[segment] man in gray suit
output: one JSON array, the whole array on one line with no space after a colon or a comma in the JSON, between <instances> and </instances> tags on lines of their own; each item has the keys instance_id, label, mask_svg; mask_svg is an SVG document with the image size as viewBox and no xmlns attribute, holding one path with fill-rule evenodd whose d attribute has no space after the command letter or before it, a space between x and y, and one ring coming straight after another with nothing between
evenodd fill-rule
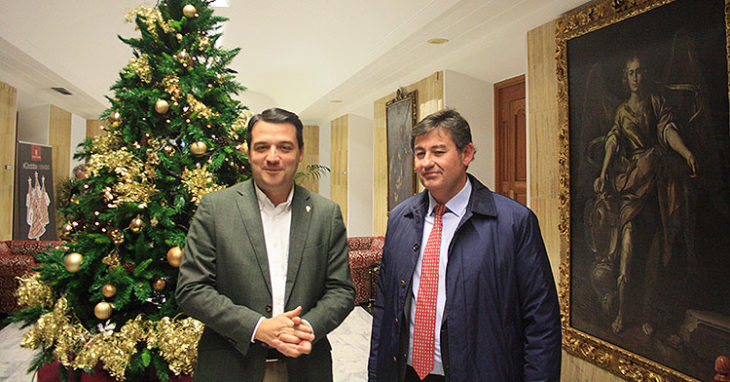
<instances>
[{"instance_id":1,"label":"man in gray suit","mask_svg":"<svg viewBox=\"0 0 730 382\"><path fill-rule=\"evenodd\" d=\"M253 179L207 195L203 198L190 226L179 275L176 297L181 310L207 325L199 343L197 367L193 378L198 381L332 381L331 348L326 335L341 323L353 307L355 293L350 274L346 232L339 207L335 203L294 184L296 170L303 157L302 122L294 113L274 108L253 116L248 125L249 158Z\"/></svg>"}]
</instances>

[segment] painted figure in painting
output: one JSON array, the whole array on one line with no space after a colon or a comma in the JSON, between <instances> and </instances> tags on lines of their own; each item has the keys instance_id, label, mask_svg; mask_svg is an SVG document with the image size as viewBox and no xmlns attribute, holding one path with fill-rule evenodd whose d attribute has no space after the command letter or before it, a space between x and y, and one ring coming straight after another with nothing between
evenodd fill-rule
<instances>
[{"instance_id":1,"label":"painted figure in painting","mask_svg":"<svg viewBox=\"0 0 730 382\"><path fill-rule=\"evenodd\" d=\"M387 122L388 180L389 184L388 201L388 209L391 210L398 204L409 197L414 193L413 162L412 153L408 144L413 121L412 112L412 106L415 101L415 95L407 95L398 89L396 101L386 105Z\"/></svg>"},{"instance_id":2,"label":"painted figure in painting","mask_svg":"<svg viewBox=\"0 0 730 382\"><path fill-rule=\"evenodd\" d=\"M626 60L623 71L622 81L630 96L616 108L613 124L604 138L604 152L599 175L592 184L596 195L588 221L595 237L603 235L603 257L598 260L592 271L591 278L597 292L603 287L602 301L604 313L615 314L611 327L613 333L620 333L624 328L627 312L630 308L629 293L641 290L644 314L639 317L644 333L650 336L654 330L648 311L660 263L668 265L676 235L683 235L689 271L696 267L692 232L687 222L690 195L686 182L698 172L695 156L685 143L675 115L663 97L652 92L648 87L647 69L639 56L633 54ZM610 278L615 285L605 285ZM634 269L645 265L645 270Z\"/></svg>"},{"instance_id":3,"label":"painted figure in painting","mask_svg":"<svg viewBox=\"0 0 730 382\"><path fill-rule=\"evenodd\" d=\"M28 239L33 240L38 240L46 233L46 227L50 222L48 209L50 204L50 199L45 186L45 176L42 176L41 181L38 180L38 173L35 171L35 185L32 184L30 176L28 179L28 191L26 195L26 221L30 228L28 234Z\"/></svg>"}]
</instances>

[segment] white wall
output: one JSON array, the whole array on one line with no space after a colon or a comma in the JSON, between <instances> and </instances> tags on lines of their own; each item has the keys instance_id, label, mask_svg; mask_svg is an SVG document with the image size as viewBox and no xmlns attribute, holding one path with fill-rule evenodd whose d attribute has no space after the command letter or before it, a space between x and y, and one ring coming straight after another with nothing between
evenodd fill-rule
<instances>
[{"instance_id":1,"label":"white wall","mask_svg":"<svg viewBox=\"0 0 730 382\"><path fill-rule=\"evenodd\" d=\"M464 74L449 70L444 70L444 103L447 108L453 108L463 116L469 124L472 131L472 139L477 152L474 160L470 165L468 171L491 189L494 189L495 181L494 132L494 110L493 85L486 82Z\"/></svg>"},{"instance_id":2,"label":"white wall","mask_svg":"<svg viewBox=\"0 0 730 382\"><path fill-rule=\"evenodd\" d=\"M50 106L49 104L23 109L18 112L18 123L17 140L20 141L48 145L49 141L50 111Z\"/></svg>"},{"instance_id":3,"label":"white wall","mask_svg":"<svg viewBox=\"0 0 730 382\"><path fill-rule=\"evenodd\" d=\"M70 159L69 176L73 178L73 168L79 164L83 163L83 160L76 160L72 158L78 149L78 145L84 141L86 137L86 121L85 119L74 114L72 114L71 121L70 154Z\"/></svg>"},{"instance_id":4,"label":"white wall","mask_svg":"<svg viewBox=\"0 0 730 382\"><path fill-rule=\"evenodd\" d=\"M372 236L373 204L373 120L350 114L348 120L348 236Z\"/></svg>"},{"instance_id":5,"label":"white wall","mask_svg":"<svg viewBox=\"0 0 730 382\"><path fill-rule=\"evenodd\" d=\"M492 84L452 70L444 70L444 106L455 109L466 118L472 129L472 137L478 153L469 168L469 172L493 190L495 181L494 136L494 105ZM348 236L372 236L373 200L373 145L385 143L373 141L373 120L348 112ZM320 128L320 163L330 166L330 144L331 134L330 123L325 121L316 121ZM323 177L320 182L320 194L329 198L329 177ZM371 100L368 105L372 105L375 100Z\"/></svg>"}]
</instances>

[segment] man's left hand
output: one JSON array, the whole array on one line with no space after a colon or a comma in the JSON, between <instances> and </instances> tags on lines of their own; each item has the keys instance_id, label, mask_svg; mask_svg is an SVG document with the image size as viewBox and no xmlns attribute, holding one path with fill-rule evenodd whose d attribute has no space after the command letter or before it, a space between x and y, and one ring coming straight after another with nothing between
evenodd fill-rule
<instances>
[{"instance_id":1,"label":"man's left hand","mask_svg":"<svg viewBox=\"0 0 730 382\"><path fill-rule=\"evenodd\" d=\"M295 325L279 335L278 339L279 341L276 345L277 350L286 356L295 358L303 354L310 354L312 349L312 342L315 338L312 327L309 325L299 317L295 317L293 320Z\"/></svg>"}]
</instances>

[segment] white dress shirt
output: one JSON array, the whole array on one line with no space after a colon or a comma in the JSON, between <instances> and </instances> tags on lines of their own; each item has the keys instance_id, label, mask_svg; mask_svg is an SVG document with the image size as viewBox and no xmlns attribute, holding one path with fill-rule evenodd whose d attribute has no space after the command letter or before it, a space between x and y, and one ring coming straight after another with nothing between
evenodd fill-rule
<instances>
[{"instance_id":1,"label":"white dress shirt","mask_svg":"<svg viewBox=\"0 0 730 382\"><path fill-rule=\"evenodd\" d=\"M272 303L272 317L284 313L285 288L287 275L290 231L291 221L291 205L294 189L293 186L286 201L275 206L259 187L255 187L263 229L271 283ZM253 342L256 333L264 317L261 317L254 329L251 341Z\"/></svg>"},{"instance_id":2,"label":"white dress shirt","mask_svg":"<svg viewBox=\"0 0 730 382\"><path fill-rule=\"evenodd\" d=\"M446 203L447 210L442 217L442 229L439 260L439 271L434 340L434 366L431 374L444 375L440 345L440 334L446 299L446 272L448 260L448 250L452 239L459 223L466 211L472 188L471 183L467 177L465 185L455 196ZM434 223L434 208L438 204L429 193L429 205L425 219L420 253L413 276L412 290L413 302L410 307L409 342L407 363L412 366L413 336L414 332L417 298L424 251Z\"/></svg>"},{"instance_id":3,"label":"white dress shirt","mask_svg":"<svg viewBox=\"0 0 730 382\"><path fill-rule=\"evenodd\" d=\"M267 196L256 186L255 188L260 210L270 274L272 298L272 316L276 316L284 312L284 298L288 264L289 242L291 219L291 203L293 196L294 187L293 186L285 202L275 206Z\"/></svg>"}]
</instances>

